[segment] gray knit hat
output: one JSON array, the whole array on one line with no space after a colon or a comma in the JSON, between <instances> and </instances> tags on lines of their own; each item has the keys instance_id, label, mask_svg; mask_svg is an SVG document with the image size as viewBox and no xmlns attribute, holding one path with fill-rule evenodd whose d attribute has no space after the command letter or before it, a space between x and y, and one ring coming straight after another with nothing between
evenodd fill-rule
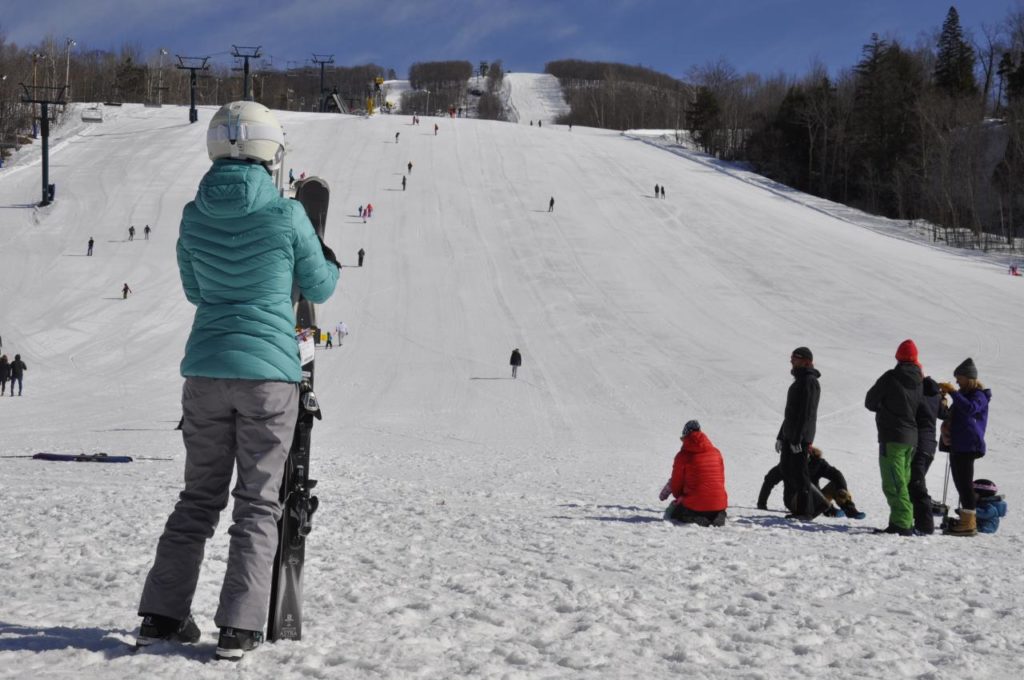
<instances>
[{"instance_id":1,"label":"gray knit hat","mask_svg":"<svg viewBox=\"0 0 1024 680\"><path fill-rule=\"evenodd\" d=\"M954 376L961 376L976 380L978 377L978 372L973 360L969 357L954 369Z\"/></svg>"},{"instance_id":2,"label":"gray knit hat","mask_svg":"<svg viewBox=\"0 0 1024 680\"><path fill-rule=\"evenodd\" d=\"M686 436L695 431L700 431L701 427L698 421L694 419L687 422L684 426L682 432L682 436Z\"/></svg>"}]
</instances>

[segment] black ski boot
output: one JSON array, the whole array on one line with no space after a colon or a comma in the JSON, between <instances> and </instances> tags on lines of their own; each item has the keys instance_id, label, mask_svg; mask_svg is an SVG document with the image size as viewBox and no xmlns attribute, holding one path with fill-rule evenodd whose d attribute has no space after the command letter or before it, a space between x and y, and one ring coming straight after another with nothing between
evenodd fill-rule
<instances>
[{"instance_id":1,"label":"black ski boot","mask_svg":"<svg viewBox=\"0 0 1024 680\"><path fill-rule=\"evenodd\" d=\"M879 529L877 528L873 530L873 534L879 535L890 534L902 536L914 536L914 532L913 528L902 528L891 524L884 529Z\"/></svg>"},{"instance_id":2,"label":"black ski boot","mask_svg":"<svg viewBox=\"0 0 1024 680\"><path fill-rule=\"evenodd\" d=\"M866 514L858 510L853 501L851 500L841 505L841 509L846 517L859 520L865 518Z\"/></svg>"},{"instance_id":3,"label":"black ski boot","mask_svg":"<svg viewBox=\"0 0 1024 680\"><path fill-rule=\"evenodd\" d=\"M164 616L151 614L145 614L143 618L139 634L136 640L136 648L141 648L160 641L174 641L189 644L197 643L202 635L190 613L183 621Z\"/></svg>"},{"instance_id":4,"label":"black ski boot","mask_svg":"<svg viewBox=\"0 0 1024 680\"><path fill-rule=\"evenodd\" d=\"M239 661L245 653L256 649L263 641L263 633L259 631L252 631L228 627L221 627L216 654L216 658L222 660Z\"/></svg>"}]
</instances>

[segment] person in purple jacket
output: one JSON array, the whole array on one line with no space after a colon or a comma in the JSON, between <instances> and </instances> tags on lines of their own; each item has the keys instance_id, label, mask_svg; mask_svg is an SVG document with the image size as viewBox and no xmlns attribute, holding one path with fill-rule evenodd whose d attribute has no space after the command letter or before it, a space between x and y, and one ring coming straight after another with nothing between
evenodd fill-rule
<instances>
[{"instance_id":1,"label":"person in purple jacket","mask_svg":"<svg viewBox=\"0 0 1024 680\"><path fill-rule=\"evenodd\" d=\"M977 521L976 515L977 499L974 487L974 461L986 453L985 436L989 407L992 393L979 382L977 369L972 359L968 358L953 371L959 390L949 383L940 383L939 388L945 394L949 394L952 400L949 421L950 466L954 483L959 495L960 507L956 512L961 517L946 529L944 533L957 536L973 536L977 534Z\"/></svg>"}]
</instances>

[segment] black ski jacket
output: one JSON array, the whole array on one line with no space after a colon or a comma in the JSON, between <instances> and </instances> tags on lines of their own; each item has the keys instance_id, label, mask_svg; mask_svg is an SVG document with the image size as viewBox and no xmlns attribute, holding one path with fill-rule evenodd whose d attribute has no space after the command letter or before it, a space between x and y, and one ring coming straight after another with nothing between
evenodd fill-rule
<instances>
[{"instance_id":1,"label":"black ski jacket","mask_svg":"<svg viewBox=\"0 0 1024 680\"><path fill-rule=\"evenodd\" d=\"M28 369L26 365L20 358L16 358L10 365L11 377L15 379L23 379L23 372Z\"/></svg>"},{"instance_id":2,"label":"black ski jacket","mask_svg":"<svg viewBox=\"0 0 1024 680\"><path fill-rule=\"evenodd\" d=\"M3 360L0 360L0 380L8 380L11 376L11 369L8 361L5 357Z\"/></svg>"},{"instance_id":3,"label":"black ski jacket","mask_svg":"<svg viewBox=\"0 0 1024 680\"><path fill-rule=\"evenodd\" d=\"M522 361L521 354L516 350L514 350L511 355L510 360L510 366L522 366Z\"/></svg>"},{"instance_id":4,"label":"black ski jacket","mask_svg":"<svg viewBox=\"0 0 1024 680\"><path fill-rule=\"evenodd\" d=\"M945 420L948 416L948 408L942 405L942 396L936 381L929 377L924 377L922 383L922 398L917 409L915 417L918 430L917 449L915 454L920 453L930 458L934 456L937 448L937 420Z\"/></svg>"},{"instance_id":5,"label":"black ski jacket","mask_svg":"<svg viewBox=\"0 0 1024 680\"><path fill-rule=\"evenodd\" d=\"M820 385L818 380L822 374L813 367L792 369L794 380L788 390L783 422L777 438L790 445L808 445L813 443L816 432L816 421L818 405L820 398Z\"/></svg>"},{"instance_id":6,"label":"black ski jacket","mask_svg":"<svg viewBox=\"0 0 1024 680\"><path fill-rule=\"evenodd\" d=\"M920 367L913 362L899 362L896 366L883 374L866 394L864 406L875 414L879 443L895 443L917 445L918 439L917 411L922 399L922 377Z\"/></svg>"}]
</instances>

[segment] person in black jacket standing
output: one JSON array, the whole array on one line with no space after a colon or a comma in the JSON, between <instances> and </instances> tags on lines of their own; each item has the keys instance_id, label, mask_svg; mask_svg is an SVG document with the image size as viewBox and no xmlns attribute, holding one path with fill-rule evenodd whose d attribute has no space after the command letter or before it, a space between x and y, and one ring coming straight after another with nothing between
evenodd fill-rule
<instances>
[{"instance_id":1,"label":"person in black jacket standing","mask_svg":"<svg viewBox=\"0 0 1024 680\"><path fill-rule=\"evenodd\" d=\"M785 506L791 511L790 518L809 520L820 513L818 495L812 493L808 467L808 453L815 436L817 411L820 398L820 372L814 368L812 351L806 347L797 347L791 354L791 373L795 379L788 390L783 423L778 434L775 447L780 456L780 468L783 477Z\"/></svg>"},{"instance_id":2,"label":"person in black jacket standing","mask_svg":"<svg viewBox=\"0 0 1024 680\"><path fill-rule=\"evenodd\" d=\"M14 393L15 382L18 386L18 396L21 396L24 371L27 370L27 366L22 360L20 354L16 354L13 361L10 364L11 386L10 396L15 396Z\"/></svg>"},{"instance_id":3,"label":"person in black jacket standing","mask_svg":"<svg viewBox=\"0 0 1024 680\"><path fill-rule=\"evenodd\" d=\"M918 534L931 535L934 531L934 522L932 502L926 483L926 475L933 461L937 446L937 420L945 420L948 416L948 405L935 380L928 376L922 379L922 397L915 415L918 432L917 446L911 463L910 480L908 490L913 507L914 527Z\"/></svg>"},{"instance_id":4,"label":"person in black jacket standing","mask_svg":"<svg viewBox=\"0 0 1024 680\"><path fill-rule=\"evenodd\" d=\"M6 355L0 353L0 396L4 395L6 390L6 386L11 374L11 370L10 363Z\"/></svg>"},{"instance_id":5,"label":"person in black jacket standing","mask_svg":"<svg viewBox=\"0 0 1024 680\"><path fill-rule=\"evenodd\" d=\"M512 376L514 380L517 376L517 372L518 368L522 365L522 358L519 349L515 348L512 352L510 359L510 364L512 368Z\"/></svg>"},{"instance_id":6,"label":"person in black jacket standing","mask_svg":"<svg viewBox=\"0 0 1024 680\"><path fill-rule=\"evenodd\" d=\"M878 432L879 460L883 490L890 508L889 525L878 532L908 536L913 534L914 514L909 492L912 462L919 435L916 417L923 393L922 388L923 373L919 363L916 345L909 339L901 343L896 353L897 365L883 374L866 394L865 407L874 413Z\"/></svg>"}]
</instances>

